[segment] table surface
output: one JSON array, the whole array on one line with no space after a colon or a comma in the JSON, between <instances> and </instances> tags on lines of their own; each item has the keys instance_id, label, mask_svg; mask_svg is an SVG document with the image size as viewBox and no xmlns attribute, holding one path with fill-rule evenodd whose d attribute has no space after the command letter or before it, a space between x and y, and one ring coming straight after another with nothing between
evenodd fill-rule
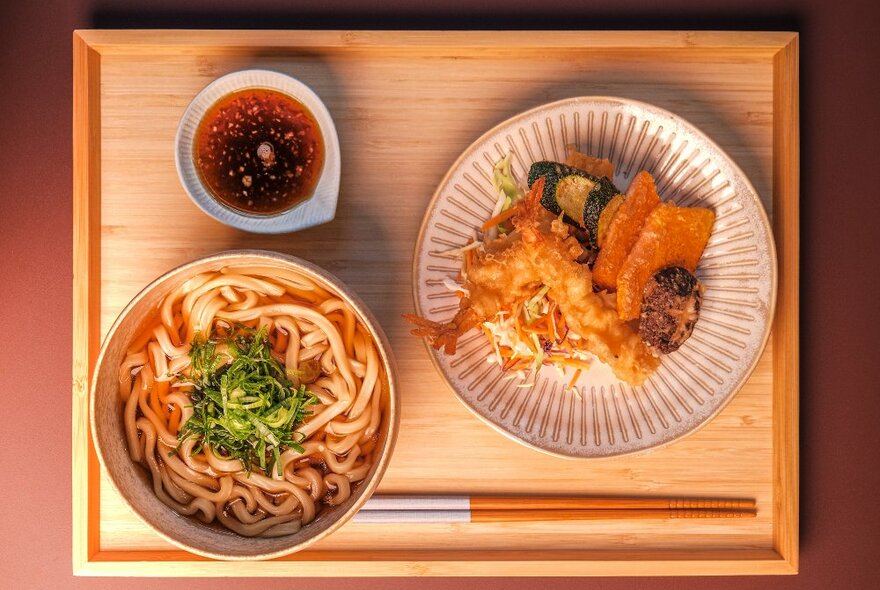
<instances>
[{"instance_id":1,"label":"table surface","mask_svg":"<svg viewBox=\"0 0 880 590\"><path fill-rule=\"evenodd\" d=\"M863 132L880 128L876 106L880 101L880 50L872 26L878 15L870 0L810 1L722 0L707 10L699 0L671 0L662 15L645 0L600 0L587 4L547 0L539 8L517 13L514 5L534 5L526 0L487 0L479 4L457 0L420 5L416 0L375 3L301 1L292 13L288 3L253 0L245 10L231 0L180 1L47 0L43 2L0 3L0 118L0 221L0 278L0 398L3 410L0 414L0 534L5 550L0 563L0 583L5 588L117 588L122 581L71 576L70 454L71 298L71 30L78 28L229 28L613 28L798 30L801 34L802 157L801 420L801 575L787 578L589 579L565 581L566 588L785 588L873 588L878 572L876 533L880 528L880 511L870 509L880 472L864 468L876 454L875 424L880 423L880 398L870 370L880 360L869 328L880 324L880 280L874 269L880 256L880 243L869 220L880 213L876 186L864 171L876 168L876 150L869 148ZM519 587L517 580L436 579L417 582L421 588ZM164 580L163 588L209 588L217 584L209 580ZM287 580L243 580L242 587L282 588L291 585ZM339 580L344 588L368 588L376 584L368 580ZM156 580L127 579L124 587L154 587ZM383 587L410 587L414 580L384 580Z\"/></svg>"}]
</instances>

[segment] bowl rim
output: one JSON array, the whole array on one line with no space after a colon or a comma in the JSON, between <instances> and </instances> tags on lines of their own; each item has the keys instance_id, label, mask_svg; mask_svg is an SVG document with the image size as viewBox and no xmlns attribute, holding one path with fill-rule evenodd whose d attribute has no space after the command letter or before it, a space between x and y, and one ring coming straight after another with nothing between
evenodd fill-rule
<instances>
[{"instance_id":1,"label":"bowl rim","mask_svg":"<svg viewBox=\"0 0 880 590\"><path fill-rule=\"evenodd\" d=\"M263 68L252 68L230 72L211 81L191 99L179 120L174 139L175 165L179 181L187 194L200 210L221 223L248 232L269 234L288 233L330 221L335 217L341 174L341 154L338 136L334 121L322 99L305 83L287 73ZM325 157L322 170L311 195L288 209L268 215L256 215L236 210L219 202L203 183L193 161L192 153L195 132L186 131L193 127L197 130L203 116L220 98L210 98L217 87L225 87L222 96L248 89L268 89L281 93L302 103L314 116L323 137Z\"/></svg>"},{"instance_id":2,"label":"bowl rim","mask_svg":"<svg viewBox=\"0 0 880 590\"><path fill-rule=\"evenodd\" d=\"M344 283L329 272L310 262L294 256L260 249L238 249L219 252L192 260L171 269L151 281L137 293L119 313L103 339L99 353L94 364L89 386L89 410L90 438L100 464L107 474L112 485L121 499L143 523L165 540L189 552L209 558L230 561L259 561L281 557L304 549L333 533L351 519L375 491L384 475L395 447L400 423L398 380L396 364L387 336L372 313L360 298ZM136 507L122 491L117 481L115 472L107 464L97 434L98 427L95 409L100 368L105 359L108 346L124 320L136 305L141 301L155 288L169 279L184 274L200 264L216 261L233 261L242 256L263 258L268 262L281 263L319 279L339 295L358 315L368 329L377 347L387 376L389 400L386 410L388 429L383 448L375 464L373 476L364 482L359 496L349 509L342 513L321 532L294 545L275 551L257 555L244 555L221 553L201 549L168 534L154 525L148 516ZM239 536L245 542L249 537Z\"/></svg>"}]
</instances>

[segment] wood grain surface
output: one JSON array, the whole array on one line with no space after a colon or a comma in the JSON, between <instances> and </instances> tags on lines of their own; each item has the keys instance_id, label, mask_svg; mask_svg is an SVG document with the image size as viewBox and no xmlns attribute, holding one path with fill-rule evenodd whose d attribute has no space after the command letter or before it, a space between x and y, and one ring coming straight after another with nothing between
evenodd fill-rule
<instances>
[{"instance_id":1,"label":"wood grain surface","mask_svg":"<svg viewBox=\"0 0 880 590\"><path fill-rule=\"evenodd\" d=\"M788 33L563 33L552 37L539 33L142 32L86 31L75 37L75 233L74 570L83 574L148 575L333 575L344 563L361 575L550 575L795 573L797 569L797 318L798 280L797 37ZM688 119L724 148L750 177L775 225L780 262L780 290L774 334L752 378L718 417L698 432L660 450L617 459L577 461L549 457L520 446L483 425L458 403L431 365L423 344L411 337L400 314L413 310L410 274L414 244L425 205L450 164L482 132L510 116L542 103L575 95L621 95L653 103ZM349 524L308 551L274 563L232 564L206 561L175 549L140 522L122 503L98 468L85 430L85 375L101 338L126 302L155 276L196 257L231 248L263 248L305 257L337 275L360 295L387 331L399 365L402 413L401 433L379 493L561 494L697 496L757 499L756 518L407 525ZM183 192L174 169L174 136L179 118L193 95L217 76L250 66L277 69L304 81L322 97L335 120L342 150L342 186L336 218L331 224L284 236L251 236L223 226L201 213Z\"/></svg>"}]
</instances>

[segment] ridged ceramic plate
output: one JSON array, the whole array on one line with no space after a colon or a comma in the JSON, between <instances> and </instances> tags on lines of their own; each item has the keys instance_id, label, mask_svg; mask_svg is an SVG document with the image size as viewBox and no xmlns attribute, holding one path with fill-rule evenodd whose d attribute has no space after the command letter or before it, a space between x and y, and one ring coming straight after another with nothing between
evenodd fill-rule
<instances>
[{"instance_id":1,"label":"ridged ceramic plate","mask_svg":"<svg viewBox=\"0 0 880 590\"><path fill-rule=\"evenodd\" d=\"M433 360L461 401L489 424L528 446L553 454L572 457L604 457L640 451L666 444L700 427L718 413L747 380L758 360L769 336L776 296L776 255L768 220L755 189L733 160L699 130L676 115L651 105L622 98L578 97L551 103L515 116L486 133L463 153L442 181L426 212L416 249L414 264L414 284L417 313L434 321L447 321L456 313L459 299L444 283L458 279L460 261L443 252L467 244L490 214L496 199L491 183L493 164L511 151L513 173L522 181L534 160L565 160L565 146L572 143L581 151L611 160L615 165L615 185L624 191L636 173L644 168L653 174L662 199L683 206L711 207L718 217L696 274L705 286L702 312L691 337L677 352L663 356L661 366L643 386L633 387L615 378L609 367L597 361L581 376L573 390L566 390L567 381L553 367L543 366L532 386L488 362L492 347L476 328L461 338L457 353L451 357L431 349Z\"/></svg>"}]
</instances>

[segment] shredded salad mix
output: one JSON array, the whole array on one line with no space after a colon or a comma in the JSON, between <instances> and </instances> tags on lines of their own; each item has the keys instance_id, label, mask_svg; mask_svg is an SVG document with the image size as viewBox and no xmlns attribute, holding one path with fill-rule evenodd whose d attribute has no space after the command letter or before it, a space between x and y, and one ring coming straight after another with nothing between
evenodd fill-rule
<instances>
[{"instance_id":1,"label":"shredded salad mix","mask_svg":"<svg viewBox=\"0 0 880 590\"><path fill-rule=\"evenodd\" d=\"M549 294L549 287L540 285L532 295L514 304L511 308L499 311L494 318L480 325L495 351L486 361L497 364L513 378L519 376L525 380L521 387L531 387L538 371L545 364L556 368L562 376L570 376L568 387L574 387L582 372L590 367L594 356L580 345L581 338L566 325L565 317ZM511 168L511 154L509 153L495 164L493 172L493 186L498 196L492 215L481 227L482 235L477 235L473 241L462 247L447 251L448 255L460 257L462 261L461 279L465 281L476 250L487 242L513 230L510 220L516 212L518 203L525 193L514 177ZM451 279L446 282L446 287L466 297L467 290Z\"/></svg>"}]
</instances>

